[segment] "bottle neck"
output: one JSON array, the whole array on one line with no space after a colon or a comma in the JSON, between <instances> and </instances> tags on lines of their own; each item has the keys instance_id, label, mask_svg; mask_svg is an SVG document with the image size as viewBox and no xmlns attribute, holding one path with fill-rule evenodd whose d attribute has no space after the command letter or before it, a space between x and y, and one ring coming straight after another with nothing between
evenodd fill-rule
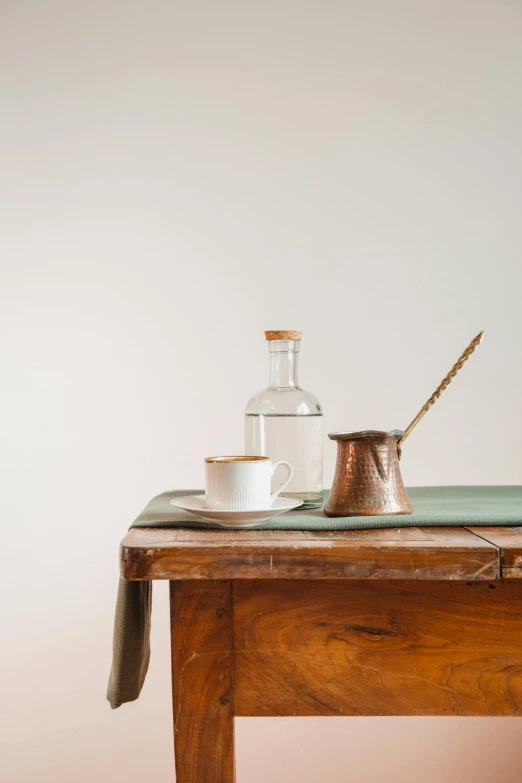
<instances>
[{"instance_id":1,"label":"bottle neck","mask_svg":"<svg viewBox=\"0 0 522 783\"><path fill-rule=\"evenodd\" d=\"M300 345L298 341L269 341L269 359L270 379L269 384L270 388L292 388L298 386L299 352Z\"/></svg>"}]
</instances>

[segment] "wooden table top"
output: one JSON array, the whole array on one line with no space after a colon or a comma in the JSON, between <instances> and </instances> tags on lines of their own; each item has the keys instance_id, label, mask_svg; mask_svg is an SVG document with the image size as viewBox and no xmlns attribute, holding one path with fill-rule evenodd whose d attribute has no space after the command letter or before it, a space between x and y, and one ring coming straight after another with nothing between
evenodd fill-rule
<instances>
[{"instance_id":1,"label":"wooden table top","mask_svg":"<svg viewBox=\"0 0 522 783\"><path fill-rule=\"evenodd\" d=\"M522 527L451 527L395 528L386 529L346 531L223 530L174 528L132 528L121 543L121 574L126 580L246 579L408 579L431 580L495 580L503 578L522 578Z\"/></svg>"}]
</instances>

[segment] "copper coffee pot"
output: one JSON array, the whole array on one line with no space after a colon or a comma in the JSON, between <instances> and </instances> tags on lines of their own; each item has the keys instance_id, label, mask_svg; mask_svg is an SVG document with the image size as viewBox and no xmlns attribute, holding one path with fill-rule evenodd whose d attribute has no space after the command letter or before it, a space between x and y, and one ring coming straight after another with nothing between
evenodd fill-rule
<instances>
[{"instance_id":1,"label":"copper coffee pot","mask_svg":"<svg viewBox=\"0 0 522 783\"><path fill-rule=\"evenodd\" d=\"M402 445L413 429L446 388L469 357L480 343L484 335L483 331L474 338L429 399L404 431L397 430L390 432L369 430L355 433L339 432L329 434L329 438L338 442L338 451L335 473L332 488L323 512L328 516L355 516L411 514L413 509L403 483L399 463Z\"/></svg>"}]
</instances>

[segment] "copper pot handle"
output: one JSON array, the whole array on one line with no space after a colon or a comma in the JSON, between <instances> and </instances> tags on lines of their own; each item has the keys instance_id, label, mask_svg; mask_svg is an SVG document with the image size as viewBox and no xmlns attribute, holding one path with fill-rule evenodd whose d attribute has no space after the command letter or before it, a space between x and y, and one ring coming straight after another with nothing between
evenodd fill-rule
<instances>
[{"instance_id":1,"label":"copper pot handle","mask_svg":"<svg viewBox=\"0 0 522 783\"><path fill-rule=\"evenodd\" d=\"M483 329L470 343L437 388L405 430L403 435L398 439L397 444L398 455L400 460L402 445L405 440L426 413L433 405L450 383L481 342L485 333Z\"/></svg>"}]
</instances>

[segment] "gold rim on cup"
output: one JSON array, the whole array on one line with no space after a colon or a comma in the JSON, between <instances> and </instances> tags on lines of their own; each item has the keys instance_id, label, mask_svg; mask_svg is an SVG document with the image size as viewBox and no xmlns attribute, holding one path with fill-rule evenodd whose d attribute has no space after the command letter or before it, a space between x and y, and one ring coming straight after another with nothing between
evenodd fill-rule
<instances>
[{"instance_id":1,"label":"gold rim on cup","mask_svg":"<svg viewBox=\"0 0 522 783\"><path fill-rule=\"evenodd\" d=\"M235 455L237 456L214 456L205 458L205 463L219 463L217 464L244 462L253 462L270 461L270 458L265 456Z\"/></svg>"}]
</instances>

